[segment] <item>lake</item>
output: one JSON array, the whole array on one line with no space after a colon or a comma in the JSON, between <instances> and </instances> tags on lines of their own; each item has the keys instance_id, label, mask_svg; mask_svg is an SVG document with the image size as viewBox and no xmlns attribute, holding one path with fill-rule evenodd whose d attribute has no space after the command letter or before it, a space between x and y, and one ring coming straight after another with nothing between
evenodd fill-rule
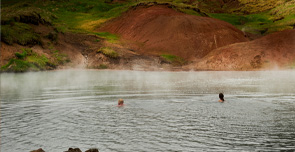
<instances>
[{"instance_id":1,"label":"lake","mask_svg":"<svg viewBox=\"0 0 295 152\"><path fill-rule=\"evenodd\" d=\"M1 152L24 152L42 148L47 152L60 152L65 151L70 147L78 147L83 151L92 148L97 148L102 152L113 152L178 151L188 152L203 151L295 151L295 71L225 72L156 72L134 71L106 71L84 70L65 70L61 71L32 72L15 74L11 73L1 73ZM226 102L218 103L218 96L220 92L224 93ZM120 98L124 99L125 106L117 108L117 102Z\"/></svg>"}]
</instances>

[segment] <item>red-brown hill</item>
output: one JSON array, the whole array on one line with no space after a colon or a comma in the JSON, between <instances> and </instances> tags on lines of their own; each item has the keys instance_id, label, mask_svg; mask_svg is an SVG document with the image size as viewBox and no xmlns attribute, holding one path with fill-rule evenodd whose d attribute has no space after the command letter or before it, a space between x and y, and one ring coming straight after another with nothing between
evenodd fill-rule
<instances>
[{"instance_id":1,"label":"red-brown hill","mask_svg":"<svg viewBox=\"0 0 295 152\"><path fill-rule=\"evenodd\" d=\"M280 32L274 33L253 41L234 44L217 49L212 51L199 62L189 66L196 70L246 70L265 69L288 68L295 68L295 30L287 30Z\"/></svg>"},{"instance_id":2,"label":"red-brown hill","mask_svg":"<svg viewBox=\"0 0 295 152\"><path fill-rule=\"evenodd\" d=\"M177 11L169 7L169 5L156 5L154 6L138 6L131 9L118 18L112 20L99 29L97 31L105 31L117 34L124 40L126 40L127 46L138 53L148 55L156 55L169 54L179 56L187 60L192 60L201 58L208 54L211 50L234 43L248 41L245 37L243 33L232 25L223 21L207 17L188 15Z\"/></svg>"}]
</instances>

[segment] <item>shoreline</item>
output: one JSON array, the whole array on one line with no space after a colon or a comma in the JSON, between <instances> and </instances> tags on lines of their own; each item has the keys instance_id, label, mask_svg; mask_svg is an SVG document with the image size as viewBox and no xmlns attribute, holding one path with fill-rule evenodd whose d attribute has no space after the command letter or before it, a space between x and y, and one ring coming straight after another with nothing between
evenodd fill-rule
<instances>
[{"instance_id":1,"label":"shoreline","mask_svg":"<svg viewBox=\"0 0 295 152\"><path fill-rule=\"evenodd\" d=\"M295 71L295 69L283 69L285 68L279 69L269 69L251 70L139 70L121 69L96 69L78 68L64 68L62 69L47 70L35 71L15 72L11 71L0 71L0 74L5 73L12 73L16 74L27 73L44 72L67 71L117 71L134 72L188 72L186 73L193 72L268 72L281 71L279 72L286 71Z\"/></svg>"}]
</instances>

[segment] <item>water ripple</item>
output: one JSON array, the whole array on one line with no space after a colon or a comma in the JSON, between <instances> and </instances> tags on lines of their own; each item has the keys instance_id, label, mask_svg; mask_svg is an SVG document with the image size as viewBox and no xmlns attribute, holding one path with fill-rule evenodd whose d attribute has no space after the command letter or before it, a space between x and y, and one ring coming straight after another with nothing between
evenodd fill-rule
<instances>
[{"instance_id":1,"label":"water ripple","mask_svg":"<svg viewBox=\"0 0 295 152\"><path fill-rule=\"evenodd\" d=\"M74 72L69 72L75 81L62 81L49 79L52 77L56 79L64 72L44 73L29 73L30 77L34 77L40 80L45 76L50 83L40 81L40 86L32 87L25 91L19 90L26 87L22 86L7 88L9 80L18 81L27 75L13 75L1 74L1 90L6 89L1 94L1 151L30 151L41 147L47 151L63 151L73 146L79 147L83 150L96 147L105 152L156 151L184 151L188 152L201 151L289 151L295 150L295 92L288 88L284 88L271 77L267 77L270 73L251 72L247 73L217 73L211 72L189 73L130 73L126 74L115 71L97 72L92 72L81 75ZM226 92L226 102L222 104L217 102L217 94L222 91ZM116 103L119 98L125 99L125 107L117 107ZM278 79L286 84L295 84L295 79ZM278 88L273 89L271 84L265 82L270 79ZM82 77L88 78L80 82L76 82ZM279 78L286 78L282 74ZM295 75L292 71L290 75Z\"/></svg>"}]
</instances>

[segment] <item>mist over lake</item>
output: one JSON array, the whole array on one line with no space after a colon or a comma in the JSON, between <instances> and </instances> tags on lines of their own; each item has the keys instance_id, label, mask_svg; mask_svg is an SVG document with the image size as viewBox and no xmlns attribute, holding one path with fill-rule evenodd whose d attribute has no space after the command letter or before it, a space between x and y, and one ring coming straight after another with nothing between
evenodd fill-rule
<instances>
[{"instance_id":1,"label":"mist over lake","mask_svg":"<svg viewBox=\"0 0 295 152\"><path fill-rule=\"evenodd\" d=\"M90 152L174 152L225 151L234 152L295 152L295 11L295 0L141 0L1 0L0 84L0 152Z\"/></svg>"},{"instance_id":2,"label":"mist over lake","mask_svg":"<svg viewBox=\"0 0 295 152\"><path fill-rule=\"evenodd\" d=\"M1 107L1 152L11 151L15 152L22 151L29 151L40 148L53 152L64 151L71 147L78 147L83 151L90 148L96 148L104 152L170 151L274 151L295 150L295 71L264 71L242 72L174 72L116 71L76 70L18 73L1 73ZM222 92L225 96L225 103L219 103L218 94ZM117 108L117 100L123 98L125 106Z\"/></svg>"}]
</instances>

